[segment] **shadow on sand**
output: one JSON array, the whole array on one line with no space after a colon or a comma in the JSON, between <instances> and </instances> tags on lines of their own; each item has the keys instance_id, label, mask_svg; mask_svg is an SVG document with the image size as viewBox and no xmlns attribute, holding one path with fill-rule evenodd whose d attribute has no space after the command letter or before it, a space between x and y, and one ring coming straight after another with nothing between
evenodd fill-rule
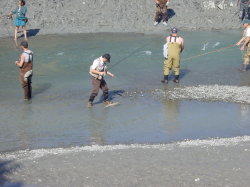
<instances>
[{"instance_id":1,"label":"shadow on sand","mask_svg":"<svg viewBox=\"0 0 250 187\"><path fill-rule=\"evenodd\" d=\"M28 38L31 37L35 36L39 33L40 29L31 29L27 30L27 36ZM20 37L24 37L23 33Z\"/></svg>"},{"instance_id":2,"label":"shadow on sand","mask_svg":"<svg viewBox=\"0 0 250 187\"><path fill-rule=\"evenodd\" d=\"M168 9L167 14L167 20L169 20L176 15L175 11L172 9ZM158 20L159 24L162 20L162 15L161 15Z\"/></svg>"},{"instance_id":3,"label":"shadow on sand","mask_svg":"<svg viewBox=\"0 0 250 187\"><path fill-rule=\"evenodd\" d=\"M14 172L20 168L20 165L16 163L13 161L6 161L0 160L0 186L5 187L19 187L23 186L23 184L19 182L13 183L12 183L8 180L8 176L12 175Z\"/></svg>"}]
</instances>

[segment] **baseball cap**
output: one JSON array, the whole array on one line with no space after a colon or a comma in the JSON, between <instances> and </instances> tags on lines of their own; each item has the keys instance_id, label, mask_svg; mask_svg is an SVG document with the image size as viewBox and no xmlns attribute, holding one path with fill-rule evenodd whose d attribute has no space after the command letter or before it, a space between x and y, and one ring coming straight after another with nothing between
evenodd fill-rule
<instances>
[{"instance_id":1,"label":"baseball cap","mask_svg":"<svg viewBox=\"0 0 250 187\"><path fill-rule=\"evenodd\" d=\"M22 41L20 44L20 46L23 46L24 48L28 48L28 42L26 41Z\"/></svg>"},{"instance_id":2,"label":"baseball cap","mask_svg":"<svg viewBox=\"0 0 250 187\"><path fill-rule=\"evenodd\" d=\"M242 22L242 24L249 24L250 22L250 20L248 19L244 19Z\"/></svg>"},{"instance_id":3,"label":"baseball cap","mask_svg":"<svg viewBox=\"0 0 250 187\"><path fill-rule=\"evenodd\" d=\"M110 54L107 53L101 56L106 59L107 59L107 60L109 63L111 58Z\"/></svg>"},{"instance_id":4,"label":"baseball cap","mask_svg":"<svg viewBox=\"0 0 250 187\"><path fill-rule=\"evenodd\" d=\"M179 30L175 27L171 29L171 32L176 34L178 31Z\"/></svg>"}]
</instances>

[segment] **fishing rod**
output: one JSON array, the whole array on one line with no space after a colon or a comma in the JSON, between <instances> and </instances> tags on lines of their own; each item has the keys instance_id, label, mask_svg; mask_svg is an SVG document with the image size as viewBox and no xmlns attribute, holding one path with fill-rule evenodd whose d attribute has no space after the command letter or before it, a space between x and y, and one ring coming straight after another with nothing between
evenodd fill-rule
<instances>
[{"instance_id":1,"label":"fishing rod","mask_svg":"<svg viewBox=\"0 0 250 187\"><path fill-rule=\"evenodd\" d=\"M195 58L199 58L197 57L203 56L214 53L219 52L226 49L235 47L236 45L237 44L232 44L234 45L231 45L224 47L211 51L204 53L203 53L196 55L186 58L183 59L183 61L185 61Z\"/></svg>"}]
</instances>

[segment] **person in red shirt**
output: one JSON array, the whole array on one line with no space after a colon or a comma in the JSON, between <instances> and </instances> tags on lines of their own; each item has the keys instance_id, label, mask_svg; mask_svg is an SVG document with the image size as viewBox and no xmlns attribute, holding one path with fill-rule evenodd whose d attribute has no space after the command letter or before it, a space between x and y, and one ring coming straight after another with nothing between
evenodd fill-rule
<instances>
[{"instance_id":1,"label":"person in red shirt","mask_svg":"<svg viewBox=\"0 0 250 187\"><path fill-rule=\"evenodd\" d=\"M162 16L162 21L163 25L167 26L167 20L168 22L167 13L167 8L170 1L171 0L154 0L156 4L156 11L155 20L154 24L155 26L159 24L159 18L161 14Z\"/></svg>"}]
</instances>

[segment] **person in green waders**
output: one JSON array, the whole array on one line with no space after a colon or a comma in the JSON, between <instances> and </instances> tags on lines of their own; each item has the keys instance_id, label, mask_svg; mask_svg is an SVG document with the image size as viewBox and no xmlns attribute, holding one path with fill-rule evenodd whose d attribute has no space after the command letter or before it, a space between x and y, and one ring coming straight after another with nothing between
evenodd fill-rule
<instances>
[{"instance_id":1,"label":"person in green waders","mask_svg":"<svg viewBox=\"0 0 250 187\"><path fill-rule=\"evenodd\" d=\"M27 10L27 8L25 4L26 4L24 0L19 0L18 3L18 5L15 10L14 10L8 15L10 16L14 15L15 13L16 17L14 21L15 29L15 33L14 40L17 40L17 34L19 30L20 27L22 27L23 32L25 40L27 40L27 33L26 24L28 20L26 16Z\"/></svg>"},{"instance_id":2,"label":"person in green waders","mask_svg":"<svg viewBox=\"0 0 250 187\"><path fill-rule=\"evenodd\" d=\"M243 36L236 44L238 46L242 45L240 49L241 51L245 51L244 55L243 56L243 65L241 71L246 72L250 61L250 20L246 19L245 18L242 22L242 25L244 29ZM247 49L245 50L245 47L247 47Z\"/></svg>"},{"instance_id":3,"label":"person in green waders","mask_svg":"<svg viewBox=\"0 0 250 187\"><path fill-rule=\"evenodd\" d=\"M171 35L166 38L166 44L164 45L163 52L165 60L164 61L164 75L163 80L160 81L163 83L168 83L168 79L171 69L173 68L175 76L174 80L172 80L176 83L179 83L180 67L180 55L181 53L184 49L184 39L177 34L178 32L177 28L172 28L171 31Z\"/></svg>"},{"instance_id":4,"label":"person in green waders","mask_svg":"<svg viewBox=\"0 0 250 187\"><path fill-rule=\"evenodd\" d=\"M93 106L93 102L96 96L98 95L99 89L102 89L104 98L104 103L106 106L114 104L110 101L109 102L108 88L107 84L104 78L104 77L106 74L112 77L116 76L107 70L107 63L110 62L111 57L110 54L105 54L100 57L94 60L93 64L90 66L90 70L89 72L91 76L92 85L93 89L88 102L87 107L90 108Z\"/></svg>"}]
</instances>

